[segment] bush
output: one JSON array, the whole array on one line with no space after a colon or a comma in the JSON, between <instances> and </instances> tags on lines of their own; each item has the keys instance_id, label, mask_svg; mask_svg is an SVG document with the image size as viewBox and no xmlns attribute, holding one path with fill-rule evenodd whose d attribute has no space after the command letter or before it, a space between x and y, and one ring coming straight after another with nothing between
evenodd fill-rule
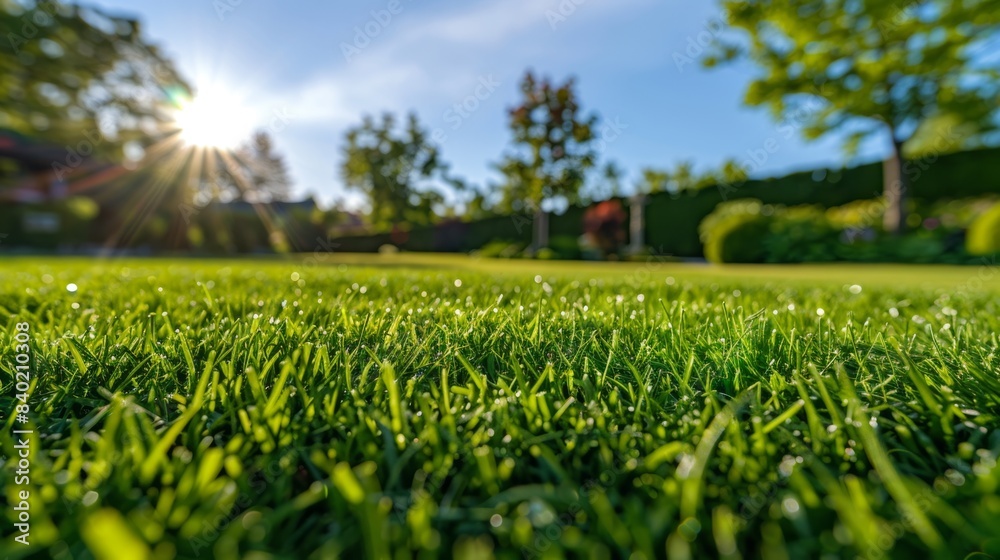
<instances>
[{"instance_id":1,"label":"bush","mask_svg":"<svg viewBox=\"0 0 1000 560\"><path fill-rule=\"evenodd\" d=\"M581 258L581 251L577 237L562 235L558 236L554 236L550 239L548 248L554 252L556 259L565 260L573 260Z\"/></svg>"},{"instance_id":2,"label":"bush","mask_svg":"<svg viewBox=\"0 0 1000 560\"><path fill-rule=\"evenodd\" d=\"M841 229L850 229L877 228L881 227L885 204L884 199L864 199L855 201L839 206L827 209L826 219L833 227Z\"/></svg>"},{"instance_id":3,"label":"bush","mask_svg":"<svg viewBox=\"0 0 1000 560\"><path fill-rule=\"evenodd\" d=\"M756 200L749 199L722 203L699 224L699 232L704 245L706 258L712 263L748 263L763 262L766 256L763 242L769 231L768 216L773 215L775 209Z\"/></svg>"},{"instance_id":4,"label":"bush","mask_svg":"<svg viewBox=\"0 0 1000 560\"><path fill-rule=\"evenodd\" d=\"M969 228L966 239L966 249L969 254L977 256L990 255L1000 252L1000 203L996 203L973 221Z\"/></svg>"},{"instance_id":5,"label":"bush","mask_svg":"<svg viewBox=\"0 0 1000 560\"><path fill-rule=\"evenodd\" d=\"M931 204L927 214L935 221L934 226L953 230L968 229L974 221L1000 201L997 196L987 196L983 197L942 201Z\"/></svg>"},{"instance_id":6,"label":"bush","mask_svg":"<svg viewBox=\"0 0 1000 560\"><path fill-rule=\"evenodd\" d=\"M929 263L940 262L945 254L945 246L942 236L934 233L925 231L917 232L901 237L886 237L881 241L885 249L885 261L912 263Z\"/></svg>"},{"instance_id":7,"label":"bush","mask_svg":"<svg viewBox=\"0 0 1000 560\"><path fill-rule=\"evenodd\" d=\"M786 207L762 205L759 201L735 201L722 204L702 222L700 228L707 256L711 262L744 262L799 263L846 261L851 262L886 262L963 264L971 262L970 255L987 255L1000 252L1000 205L990 198L956 200L925 207L911 214L919 226L902 236L888 235L878 230L878 204L874 201L865 201L828 209L817 205ZM959 227L977 209L981 215L966 237L966 232ZM995 205L987 211L981 210L988 202Z\"/></svg>"},{"instance_id":8,"label":"bush","mask_svg":"<svg viewBox=\"0 0 1000 560\"><path fill-rule=\"evenodd\" d=\"M90 198L79 196L73 196L61 200L27 204L5 204L0 207L0 232L7 235L0 240L0 249L17 246L48 250L54 250L61 247L70 248L86 244L90 241L95 220L99 212L98 205ZM53 231L31 231L27 223L33 218L55 219L56 227Z\"/></svg>"},{"instance_id":9,"label":"bush","mask_svg":"<svg viewBox=\"0 0 1000 560\"><path fill-rule=\"evenodd\" d=\"M534 258L540 260L555 260L558 258L556 252L549 248L543 248L534 253Z\"/></svg>"},{"instance_id":10,"label":"bush","mask_svg":"<svg viewBox=\"0 0 1000 560\"><path fill-rule=\"evenodd\" d=\"M837 249L840 244L840 231L830 224L823 209L817 206L799 206L794 208L783 209L775 214L770 221L769 232L765 237L763 243L767 262L778 263L829 262L837 259Z\"/></svg>"},{"instance_id":11,"label":"bush","mask_svg":"<svg viewBox=\"0 0 1000 560\"><path fill-rule=\"evenodd\" d=\"M508 259L518 257L524 248L524 244L505 240L495 240L488 243L478 250L474 252L475 255L484 258L504 258Z\"/></svg>"},{"instance_id":12,"label":"bush","mask_svg":"<svg viewBox=\"0 0 1000 560\"><path fill-rule=\"evenodd\" d=\"M590 244L601 250L605 259L618 255L626 238L624 227L627 218L627 214L622 206L621 201L617 199L611 199L595 204L587 209L583 217L583 230L589 238Z\"/></svg>"}]
</instances>

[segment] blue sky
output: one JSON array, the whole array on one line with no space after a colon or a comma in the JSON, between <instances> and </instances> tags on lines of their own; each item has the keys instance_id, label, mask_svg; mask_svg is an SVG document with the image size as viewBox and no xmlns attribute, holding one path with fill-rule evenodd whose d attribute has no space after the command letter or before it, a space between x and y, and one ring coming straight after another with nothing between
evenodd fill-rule
<instances>
[{"instance_id":1,"label":"blue sky","mask_svg":"<svg viewBox=\"0 0 1000 560\"><path fill-rule=\"evenodd\" d=\"M721 16L717 3L674 0L522 0L445 2L440 0L360 0L344 2L253 0L99 0L93 3L115 13L140 17L147 37L160 44L197 88L222 93L247 109L247 125L271 130L290 167L298 195L313 194L326 203L337 198L356 203L359 198L346 192L337 174L344 131L368 113L416 111L429 129L441 129L443 154L455 173L479 185L497 177L489 164L498 160L508 141L504 110L517 100L517 82L527 67L558 79L575 75L585 108L599 112L606 124L617 123L618 133L608 129L603 157L613 159L628 171L630 186L643 166L671 166L681 160L692 160L700 171L719 164L728 156L743 160L773 138L779 148L753 169L756 176L777 175L791 170L848 163L835 136L808 143L796 136L788 138L764 110L742 107L742 94L754 68L736 65L710 71L695 64L679 66L675 54L683 55ZM856 159L869 160L882 155L882 144L873 141L863 148ZM454 111L457 103L473 110Z\"/></svg>"}]
</instances>

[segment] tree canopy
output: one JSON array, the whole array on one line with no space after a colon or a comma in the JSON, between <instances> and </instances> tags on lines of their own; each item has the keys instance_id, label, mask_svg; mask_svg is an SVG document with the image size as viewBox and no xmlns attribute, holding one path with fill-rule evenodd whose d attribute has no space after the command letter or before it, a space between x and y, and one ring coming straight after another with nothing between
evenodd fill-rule
<instances>
[{"instance_id":1,"label":"tree canopy","mask_svg":"<svg viewBox=\"0 0 1000 560\"><path fill-rule=\"evenodd\" d=\"M447 166L440 158L439 148L431 143L428 132L421 126L415 114L409 115L401 131L397 129L397 118L387 113L378 121L367 115L361 125L349 129L346 134L341 175L347 187L362 191L368 199L372 224L378 227L400 224L424 225L434 221L434 208L443 202L443 196L435 188L434 180L457 184L447 176Z\"/></svg>"},{"instance_id":2,"label":"tree canopy","mask_svg":"<svg viewBox=\"0 0 1000 560\"><path fill-rule=\"evenodd\" d=\"M508 111L513 147L496 166L505 179L501 187L503 198L501 204L506 209L516 211L526 209L542 214L542 203L549 198L561 197L575 203L586 180L586 172L596 164L597 154L594 145L597 116L583 114L572 77L561 84L555 84L548 78L538 78L529 70L520 84L521 102ZM544 228L544 221L536 220L535 248L543 246L546 233L538 228Z\"/></svg>"},{"instance_id":3,"label":"tree canopy","mask_svg":"<svg viewBox=\"0 0 1000 560\"><path fill-rule=\"evenodd\" d=\"M507 153L497 166L505 180L502 187L505 205L512 208L539 207L544 200L558 196L565 197L571 201L575 200L585 182L585 172L596 164L597 155L593 147L594 131L597 121L596 115L583 115L573 79L555 85L547 78L538 78L529 70L521 81L522 100L508 112L514 150Z\"/></svg>"},{"instance_id":4,"label":"tree canopy","mask_svg":"<svg viewBox=\"0 0 1000 560\"><path fill-rule=\"evenodd\" d=\"M968 127L971 137L993 129L1000 95L1000 61L984 52L986 41L995 37L1000 26L1000 0L920 0L905 4L892 0L725 0L722 4L736 33L720 33L704 61L708 65L743 59L750 60L762 70L747 88L745 100L749 105L769 107L775 118L787 121L807 138L816 138L832 131L846 132L849 151L870 135L879 134L891 141L896 161L887 181L887 229L897 231L905 227L906 176L902 171L902 147L930 123L947 118Z\"/></svg>"},{"instance_id":5,"label":"tree canopy","mask_svg":"<svg viewBox=\"0 0 1000 560\"><path fill-rule=\"evenodd\" d=\"M114 161L121 161L130 142L137 142L140 148L163 131L170 116L166 110L171 93L185 92L189 89L166 57L142 36L139 21L109 14L103 10L48 0L26 4L7 0L0 0L0 121L0 127L74 148L82 139L100 137L100 142L88 141L88 150Z\"/></svg>"}]
</instances>

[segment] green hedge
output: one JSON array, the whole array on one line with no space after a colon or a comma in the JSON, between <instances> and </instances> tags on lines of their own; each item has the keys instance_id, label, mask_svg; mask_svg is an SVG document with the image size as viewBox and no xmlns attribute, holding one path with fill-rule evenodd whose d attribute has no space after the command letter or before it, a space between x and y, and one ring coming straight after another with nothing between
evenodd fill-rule
<instances>
[{"instance_id":1,"label":"green hedge","mask_svg":"<svg viewBox=\"0 0 1000 560\"><path fill-rule=\"evenodd\" d=\"M1000 203L997 203L973 221L968 232L966 249L971 254L980 256L1000 253Z\"/></svg>"},{"instance_id":2,"label":"green hedge","mask_svg":"<svg viewBox=\"0 0 1000 560\"><path fill-rule=\"evenodd\" d=\"M5 203L0 205L0 250L10 247L32 247L43 250L54 250L61 247L77 247L94 241L90 235L93 223L98 216L99 209L94 201L85 197L73 196L58 201L35 204L17 204ZM58 221L58 229L53 232L37 232L27 231L25 221L30 214L44 214L54 216Z\"/></svg>"},{"instance_id":3,"label":"green hedge","mask_svg":"<svg viewBox=\"0 0 1000 560\"><path fill-rule=\"evenodd\" d=\"M867 204L856 204L828 209L813 205L792 206L766 205L755 199L730 201L719 205L699 226L708 260L715 263L736 263L759 262L777 263L874 262L973 264L975 255L988 255L1000 252L1000 204L994 203L996 211L983 213L968 231L968 249L963 242L970 211L997 199L989 196L972 199L960 199L941 204L914 204L913 216L928 215L920 225L903 236L889 234L877 227L852 225L844 216Z\"/></svg>"},{"instance_id":4,"label":"green hedge","mask_svg":"<svg viewBox=\"0 0 1000 560\"><path fill-rule=\"evenodd\" d=\"M703 248L698 229L699 224L723 201L738 199L757 199L766 204L790 206L813 205L823 208L838 207L854 201L880 197L882 192L882 162L876 162L850 168L807 171L764 180L751 180L739 185L711 187L679 195L660 193L651 195L646 210L646 244L658 254L691 257L703 257ZM965 198L1000 192L1000 147L925 158L907 162L905 171L911 182L911 195L915 201L930 202L953 198ZM463 224L462 240L457 249L443 249L433 227L411 231L408 241L399 245L402 249L412 251L439 251L444 250L473 251L496 239L527 243L531 241L531 222L529 217L517 215L493 218ZM585 207L571 207L565 214L550 216L550 236L579 236L582 231L582 218ZM391 243L388 234L339 238L342 251L374 252L383 244Z\"/></svg>"}]
</instances>

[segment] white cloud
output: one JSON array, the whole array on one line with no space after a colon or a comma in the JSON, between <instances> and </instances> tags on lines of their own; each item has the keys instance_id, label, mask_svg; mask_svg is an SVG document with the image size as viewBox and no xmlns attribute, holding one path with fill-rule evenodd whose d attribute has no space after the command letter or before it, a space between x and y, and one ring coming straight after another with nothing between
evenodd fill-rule
<instances>
[{"instance_id":1,"label":"white cloud","mask_svg":"<svg viewBox=\"0 0 1000 560\"><path fill-rule=\"evenodd\" d=\"M494 76L512 96L514 92L513 79L527 66L544 64L548 56L566 56L566 51L584 57L584 50L565 47L581 39L572 26L584 27L607 18L608 14L650 4L651 0L530 0L480 1L461 9L418 13L415 1L403 0L403 9L348 62L342 54L342 41L352 42L357 31L347 29L332 43L323 67L304 83L289 84L254 103L268 114L279 108L288 114L287 131L276 134L290 164L298 189L319 190L325 202L330 200L329 182L340 183L336 175L337 148L343 129L359 121L362 115L420 110L426 124L429 114L431 127L444 125L432 114L467 97L479 83L481 76ZM550 13L567 14L568 5L576 8L553 28Z\"/></svg>"},{"instance_id":2,"label":"white cloud","mask_svg":"<svg viewBox=\"0 0 1000 560\"><path fill-rule=\"evenodd\" d=\"M490 2L480 3L475 9L444 17L437 17L422 25L414 26L403 40L408 41L441 40L461 43L467 47L471 45L493 45L506 41L510 36L547 20L544 13L552 8L551 3L534 0L506 0L502 2Z\"/></svg>"},{"instance_id":3,"label":"white cloud","mask_svg":"<svg viewBox=\"0 0 1000 560\"><path fill-rule=\"evenodd\" d=\"M514 65L524 52L538 52L538 43L548 39L559 40L564 26L602 16L607 12L647 4L648 0L506 0L502 2L479 2L467 9L418 15L411 2L404 2L402 11L394 16L366 46L353 54L349 63L341 54L342 42L338 41L332 55L335 63L307 82L275 94L270 106L287 105L293 109L289 112L302 116L295 122L300 125L341 125L357 120L361 114L379 112L383 110L404 111L418 106L426 100L457 99L467 95L469 86L482 71L478 69L487 53L494 62L491 69L501 65L505 59ZM564 14L565 19L554 31L549 20L552 13ZM513 39L535 28L540 34L520 43ZM353 31L342 40L350 44L354 37Z\"/></svg>"}]
</instances>

